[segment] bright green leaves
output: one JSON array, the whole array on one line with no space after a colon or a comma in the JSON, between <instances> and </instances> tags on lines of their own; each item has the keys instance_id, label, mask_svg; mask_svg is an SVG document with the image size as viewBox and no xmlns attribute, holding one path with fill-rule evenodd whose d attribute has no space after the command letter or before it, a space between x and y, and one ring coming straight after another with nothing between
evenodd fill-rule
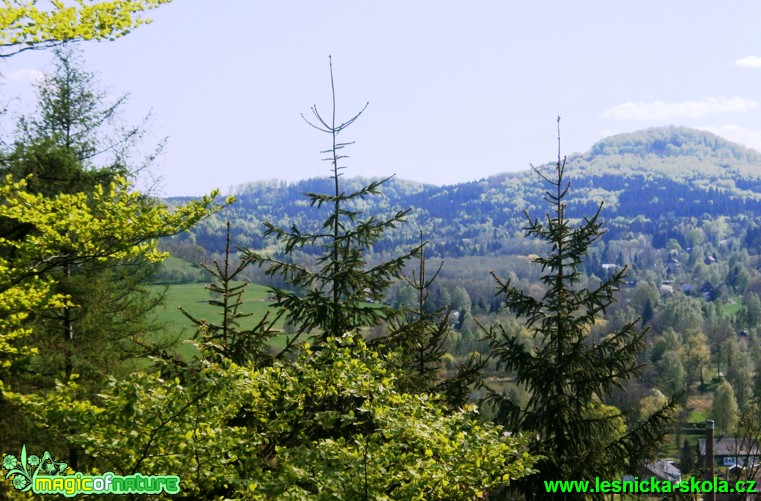
<instances>
[{"instance_id":1,"label":"bright green leaves","mask_svg":"<svg viewBox=\"0 0 761 501\"><path fill-rule=\"evenodd\" d=\"M5 367L10 364L10 360L26 352L32 352L18 344L19 340L31 334L31 328L24 327L24 323L30 315L46 309L63 307L67 304L64 296L51 294L51 281L34 276L28 278L22 286L16 283L22 277L27 274L27 270L16 268L0 257L0 368Z\"/></svg>"},{"instance_id":2,"label":"bright green leaves","mask_svg":"<svg viewBox=\"0 0 761 501\"><path fill-rule=\"evenodd\" d=\"M119 178L106 187L98 185L91 192L64 193L51 197L26 191L26 180L15 181L8 175L0 185L0 217L34 229L19 240L0 236L0 366L7 365L11 358L24 351L15 341L31 332L22 325L31 313L53 308L61 308L68 304L65 296L51 293L51 279L48 273L61 267L64 261L70 266L90 262L111 263L140 256L156 262L167 256L157 250L156 243L159 237L184 231L207 215L220 209L224 205L214 202L217 192L172 211L164 206L131 190L128 182Z\"/></svg>"},{"instance_id":3,"label":"bright green leaves","mask_svg":"<svg viewBox=\"0 0 761 501\"><path fill-rule=\"evenodd\" d=\"M159 261L167 256L156 249L156 239L160 236L173 234L187 229L200 219L209 213L209 209L219 210L220 205L213 206L212 201L218 192L171 212L165 207L147 199L138 192L130 191L126 180L118 179L107 187L96 186L91 193L62 194L49 198L23 190L24 182L15 184L9 177L0 189L2 201L2 216L33 225L36 231L21 242L0 242L12 245L22 254L34 255L34 249L55 249L62 254L76 255L78 260L92 260L123 259L140 255L145 256L154 261ZM45 256L44 261L56 256Z\"/></svg>"},{"instance_id":4,"label":"bright green leaves","mask_svg":"<svg viewBox=\"0 0 761 501\"><path fill-rule=\"evenodd\" d=\"M504 436L500 427L480 422L472 406L447 414L441 402L429 396L398 393L383 358L369 350L361 336L349 335L339 339L327 339L320 350L304 350L296 360L286 363L278 361L270 368L203 363L183 385L157 374L137 373L128 381L112 380L97 402L72 406L72 383L47 396L14 396L15 400L30 409L44 425L57 426L62 415L67 415L66 425L80 432L70 439L96 458L98 469L149 474L180 474L185 495L207 498L213 496L282 499L473 499L494 484L505 483L529 473L536 459L525 454L525 439Z\"/></svg>"},{"instance_id":5,"label":"bright green leaves","mask_svg":"<svg viewBox=\"0 0 761 501\"><path fill-rule=\"evenodd\" d=\"M135 28L151 21L141 15L146 11L151 10L172 0L129 0L97 1L77 0L73 3L60 0L50 0L46 2L39 2L35 0L3 0L3 6L0 10L0 46L11 50L0 52L0 57L7 57L24 50L52 46L61 42L77 40L112 40L128 33Z\"/></svg>"}]
</instances>

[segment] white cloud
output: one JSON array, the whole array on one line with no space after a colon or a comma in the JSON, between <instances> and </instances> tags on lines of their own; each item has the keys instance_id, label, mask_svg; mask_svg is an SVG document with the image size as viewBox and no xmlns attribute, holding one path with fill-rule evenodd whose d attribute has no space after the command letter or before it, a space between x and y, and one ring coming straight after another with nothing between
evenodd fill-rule
<instances>
[{"instance_id":1,"label":"white cloud","mask_svg":"<svg viewBox=\"0 0 761 501\"><path fill-rule=\"evenodd\" d=\"M742 145L755 150L761 152L761 130L746 127L734 124L725 124L720 126L700 126L696 128L711 132L728 140Z\"/></svg>"},{"instance_id":2,"label":"white cloud","mask_svg":"<svg viewBox=\"0 0 761 501\"><path fill-rule=\"evenodd\" d=\"M752 56L747 56L736 60L735 63L736 66L746 68L761 68L761 56L750 55Z\"/></svg>"},{"instance_id":3,"label":"white cloud","mask_svg":"<svg viewBox=\"0 0 761 501\"><path fill-rule=\"evenodd\" d=\"M698 100L669 103L663 101L645 102L628 102L616 105L604 111L602 115L603 118L630 120L667 120L688 118L692 119L715 113L741 113L758 107L759 103L755 101L738 97L729 98L721 97L711 97Z\"/></svg>"}]
</instances>

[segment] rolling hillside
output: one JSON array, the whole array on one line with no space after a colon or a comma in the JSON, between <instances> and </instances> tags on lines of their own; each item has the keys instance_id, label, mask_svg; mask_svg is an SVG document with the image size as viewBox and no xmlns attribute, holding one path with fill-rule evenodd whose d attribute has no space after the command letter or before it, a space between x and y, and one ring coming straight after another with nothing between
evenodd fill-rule
<instances>
[{"instance_id":1,"label":"rolling hillside","mask_svg":"<svg viewBox=\"0 0 761 501\"><path fill-rule=\"evenodd\" d=\"M668 127L612 136L597 143L586 153L573 155L567 159L567 177L572 181L571 213L578 216L592 215L601 201L605 203L603 213L608 229L607 240L629 232L653 235L653 246L660 247L675 236L671 230L679 220L725 217L750 221L761 213L761 154L730 142L710 133L679 127ZM528 170L499 174L480 180L448 186L429 185L393 178L385 184L381 195L367 199L360 208L369 216L389 213L399 208L410 208L409 224L391 233L374 251L382 253L415 243L421 230L432 242L433 253L444 258L470 255L500 255L518 252L525 243L522 238L523 209L536 216L544 188L535 172ZM261 250L269 244L261 236L264 221L287 227L295 225L304 231L316 228L323 217L320 210L308 207L304 192L330 192L329 179L315 178L294 183L274 181L249 183L236 188L237 201L231 208L196 227L192 234L180 237L185 246L197 245L211 252L221 252L225 220L233 221L235 244ZM343 188L348 191L367 183L365 178L345 178ZM537 167L541 170L554 169L553 163Z\"/></svg>"}]
</instances>

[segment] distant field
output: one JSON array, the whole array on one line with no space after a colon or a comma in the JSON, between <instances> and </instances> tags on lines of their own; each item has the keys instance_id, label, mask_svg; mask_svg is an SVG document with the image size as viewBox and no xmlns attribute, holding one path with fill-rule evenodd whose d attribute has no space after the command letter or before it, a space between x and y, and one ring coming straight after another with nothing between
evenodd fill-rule
<instances>
[{"instance_id":1,"label":"distant field","mask_svg":"<svg viewBox=\"0 0 761 501\"><path fill-rule=\"evenodd\" d=\"M220 308L208 304L211 296L204 283L192 283L163 286L159 285L149 286L157 292L163 291L167 287L165 307L156 311L156 319L166 324L168 328L168 335L173 337L179 335L185 339L192 337L196 330L190 320L182 314L179 308L181 306L188 312L198 319L206 320L210 323L218 323L221 319ZM268 291L265 286L250 284L243 296L243 304L240 310L244 313L251 313L252 315L241 320L240 324L242 329L252 328L267 312L271 303L268 300ZM179 353L192 356L197 353L194 347L187 345L183 345L178 348ZM273 345L277 346L285 342L285 336L279 336L273 340ZM274 326L278 329L284 328L282 319Z\"/></svg>"}]
</instances>

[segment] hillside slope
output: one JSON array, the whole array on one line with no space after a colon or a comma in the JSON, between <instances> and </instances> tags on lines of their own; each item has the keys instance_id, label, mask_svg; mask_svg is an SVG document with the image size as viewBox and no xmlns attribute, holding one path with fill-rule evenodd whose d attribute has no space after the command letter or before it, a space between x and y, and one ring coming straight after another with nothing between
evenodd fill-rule
<instances>
[{"instance_id":1,"label":"hillside slope","mask_svg":"<svg viewBox=\"0 0 761 501\"><path fill-rule=\"evenodd\" d=\"M666 127L609 137L592 146L589 152L570 156L567 161L567 176L573 186L569 203L570 215L578 217L592 215L600 202L604 202L603 217L607 220L608 239L639 233L653 235L653 246L658 247L674 236L671 230L682 220L703 220L724 217L749 221L761 214L761 154L728 141L710 133L681 127ZM522 244L523 210L537 217L544 188L535 172L528 170L499 174L480 180L446 186L429 185L393 178L385 184L382 195L370 198L360 207L367 215L386 214L397 208L412 208L408 224L393 233L373 250L377 252L393 251L416 241L421 230L432 240L434 254L442 256L482 255L516 253ZM211 251L220 252L225 219L233 221L236 245L263 249L268 243L261 238L262 222L269 221L282 226L315 229L324 216L320 210L309 207L303 192L331 192L330 180L316 178L293 183L273 181L252 183L238 187L236 203L222 214L199 225L187 239ZM348 191L367 182L364 178L345 178L343 188ZM537 167L541 170L554 169L553 163Z\"/></svg>"}]
</instances>

